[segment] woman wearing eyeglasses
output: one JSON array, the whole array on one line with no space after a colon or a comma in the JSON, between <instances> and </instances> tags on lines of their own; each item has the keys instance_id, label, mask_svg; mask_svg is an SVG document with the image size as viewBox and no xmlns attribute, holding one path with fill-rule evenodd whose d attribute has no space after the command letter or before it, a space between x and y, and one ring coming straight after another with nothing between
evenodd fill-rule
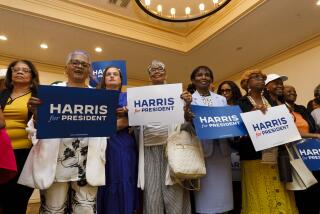
<instances>
[{"instance_id":1,"label":"woman wearing eyeglasses","mask_svg":"<svg viewBox=\"0 0 320 214\"><path fill-rule=\"evenodd\" d=\"M241 192L240 171L240 165L238 165L240 157L238 152L239 148L239 142L238 144L239 138L230 138L229 140L231 148L232 173L232 180L234 203L234 209L228 213L236 213L234 214L240 213L241 209ZM225 97L228 105L237 105L239 100L242 96L240 89L233 81L223 81L218 87L217 94L221 95Z\"/></svg>"},{"instance_id":2,"label":"woman wearing eyeglasses","mask_svg":"<svg viewBox=\"0 0 320 214\"><path fill-rule=\"evenodd\" d=\"M237 105L238 101L242 96L241 92L238 86L232 81L223 81L218 87L217 94L224 96L226 98L228 106L229 105Z\"/></svg>"},{"instance_id":3,"label":"woman wearing eyeglasses","mask_svg":"<svg viewBox=\"0 0 320 214\"><path fill-rule=\"evenodd\" d=\"M300 133L303 138L320 138L320 134L315 132L316 130L315 123L311 115L304 106L296 104L297 93L293 86L286 85L283 92L285 104L291 113L294 119L296 125ZM320 209L320 205L317 197L320 193L320 184L318 183L305 190L299 191L295 191L296 202L299 210L299 214L319 214ZM317 179L319 183L320 180L320 171L314 171L313 174Z\"/></svg>"},{"instance_id":4,"label":"woman wearing eyeglasses","mask_svg":"<svg viewBox=\"0 0 320 214\"><path fill-rule=\"evenodd\" d=\"M191 214L191 205L188 191L182 188L179 184L174 182L171 178L166 155L166 145L168 136L173 132L176 127L173 125L166 125L154 123L136 128L135 132L137 140L139 143L139 155L138 178L138 185L143 191L143 214L171 214L175 213L180 214ZM152 85L162 85L166 83L167 73L164 63L154 59L148 69L149 78ZM191 94L184 92L181 96L184 100L190 103L192 99Z\"/></svg>"},{"instance_id":5,"label":"woman wearing eyeglasses","mask_svg":"<svg viewBox=\"0 0 320 214\"><path fill-rule=\"evenodd\" d=\"M5 90L2 91L0 97L0 104L5 120L7 132L11 140L15 155L18 171L18 175L8 183L0 185L0 212L7 213L23 214L26 212L28 201L33 191L33 189L16 183L30 150L32 143L28 138L26 130L28 120L31 118L32 114L27 107L27 103L30 97L36 95L37 89L39 82L38 73L34 65L29 60L19 60L11 63L8 67L5 79Z\"/></svg>"},{"instance_id":6,"label":"woman wearing eyeglasses","mask_svg":"<svg viewBox=\"0 0 320 214\"><path fill-rule=\"evenodd\" d=\"M250 137L244 137L240 139L240 148L241 174L242 196L242 214L269 214L278 213L293 214L298 213L295 203L293 192L285 189L285 184L280 181L280 176L277 164L277 147L257 152L255 150ZM269 107L277 105L276 103L266 99L262 94L265 86L266 75L259 70L251 70L245 72L242 77L243 86L248 90L247 94L239 100L239 105L243 112L248 112L258 110L266 112Z\"/></svg>"}]
</instances>

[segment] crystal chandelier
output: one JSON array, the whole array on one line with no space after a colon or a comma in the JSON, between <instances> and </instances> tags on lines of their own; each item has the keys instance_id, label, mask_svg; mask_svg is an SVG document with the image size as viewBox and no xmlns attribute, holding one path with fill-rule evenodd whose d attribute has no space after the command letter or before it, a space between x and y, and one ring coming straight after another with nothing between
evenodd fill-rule
<instances>
[{"instance_id":1,"label":"crystal chandelier","mask_svg":"<svg viewBox=\"0 0 320 214\"><path fill-rule=\"evenodd\" d=\"M228 4L232 0L135 0L136 3L144 12L153 17L160 20L170 22L188 22L198 20L209 16L215 13L220 10Z\"/></svg>"}]
</instances>

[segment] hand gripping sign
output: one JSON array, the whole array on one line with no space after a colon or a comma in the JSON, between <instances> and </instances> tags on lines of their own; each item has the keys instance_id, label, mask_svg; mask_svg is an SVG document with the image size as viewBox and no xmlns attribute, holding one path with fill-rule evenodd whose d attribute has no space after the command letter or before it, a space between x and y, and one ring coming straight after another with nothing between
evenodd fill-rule
<instances>
[{"instance_id":1,"label":"hand gripping sign","mask_svg":"<svg viewBox=\"0 0 320 214\"><path fill-rule=\"evenodd\" d=\"M282 105L269 108L265 115L259 110L240 114L249 134L254 146L255 150L258 151L281 145L287 143L295 141L301 139L300 134L293 120L292 116L285 105Z\"/></svg>"},{"instance_id":2,"label":"hand gripping sign","mask_svg":"<svg viewBox=\"0 0 320 214\"><path fill-rule=\"evenodd\" d=\"M191 109L194 114L193 122L195 126L197 135L201 139L214 139L227 138L247 135L246 129L242 121L240 116L241 110L238 106L229 106L209 107L205 106L191 105Z\"/></svg>"},{"instance_id":3,"label":"hand gripping sign","mask_svg":"<svg viewBox=\"0 0 320 214\"><path fill-rule=\"evenodd\" d=\"M119 92L113 91L84 88L77 88L53 86L39 86L38 96L43 103L38 107L37 124L37 139L56 138L92 137L101 137L112 136L116 131L116 109L118 104Z\"/></svg>"},{"instance_id":4,"label":"hand gripping sign","mask_svg":"<svg viewBox=\"0 0 320 214\"><path fill-rule=\"evenodd\" d=\"M149 86L129 88L127 89L128 103L128 107L129 125L133 126L137 125L158 124L162 124L166 125L171 124L176 124L183 123L184 121L183 100L179 97L182 93L182 84L180 83L178 84L170 84Z\"/></svg>"}]
</instances>

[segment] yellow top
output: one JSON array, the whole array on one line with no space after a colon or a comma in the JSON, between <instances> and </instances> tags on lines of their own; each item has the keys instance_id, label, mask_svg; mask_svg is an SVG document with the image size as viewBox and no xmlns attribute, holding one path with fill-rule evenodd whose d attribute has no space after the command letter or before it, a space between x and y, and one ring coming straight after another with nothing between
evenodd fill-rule
<instances>
[{"instance_id":1,"label":"yellow top","mask_svg":"<svg viewBox=\"0 0 320 214\"><path fill-rule=\"evenodd\" d=\"M4 111L3 111L6 124L6 129L9 136L11 140L13 148L16 149L22 149L31 148L32 144L27 135L26 129L28 117L28 112L27 103L29 99L31 96L31 92L16 98L13 100L9 98L5 107Z\"/></svg>"}]
</instances>

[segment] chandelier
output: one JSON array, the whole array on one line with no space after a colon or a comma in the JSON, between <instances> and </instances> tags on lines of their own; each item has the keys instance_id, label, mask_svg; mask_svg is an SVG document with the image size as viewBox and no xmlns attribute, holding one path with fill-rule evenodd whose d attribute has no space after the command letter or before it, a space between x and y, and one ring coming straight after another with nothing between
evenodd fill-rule
<instances>
[{"instance_id":1,"label":"chandelier","mask_svg":"<svg viewBox=\"0 0 320 214\"><path fill-rule=\"evenodd\" d=\"M144 12L153 17L160 20L170 22L188 22L198 20L209 16L215 13L220 10L228 4L232 0L135 0L136 3Z\"/></svg>"}]
</instances>

